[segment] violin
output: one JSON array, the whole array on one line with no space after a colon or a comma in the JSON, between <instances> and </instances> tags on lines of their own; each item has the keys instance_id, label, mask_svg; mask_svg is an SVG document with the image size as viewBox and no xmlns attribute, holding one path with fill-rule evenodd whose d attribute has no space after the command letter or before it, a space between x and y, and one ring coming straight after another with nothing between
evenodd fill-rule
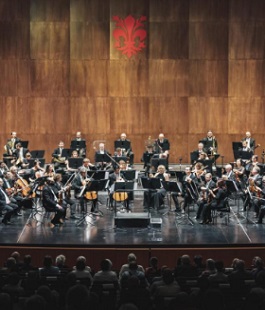
<instances>
[{"instance_id":1,"label":"violin","mask_svg":"<svg viewBox=\"0 0 265 310\"><path fill-rule=\"evenodd\" d=\"M258 188L255 184L255 181L253 179L249 179L249 191L253 193L256 193L259 198L261 198L261 190L259 189Z\"/></svg>"}]
</instances>

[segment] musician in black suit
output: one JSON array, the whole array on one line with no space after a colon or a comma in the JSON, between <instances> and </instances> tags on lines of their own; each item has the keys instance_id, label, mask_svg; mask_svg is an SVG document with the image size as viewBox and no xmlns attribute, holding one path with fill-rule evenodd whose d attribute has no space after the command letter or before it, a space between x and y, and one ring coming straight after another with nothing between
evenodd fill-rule
<instances>
[{"instance_id":1,"label":"musician in black suit","mask_svg":"<svg viewBox=\"0 0 265 310\"><path fill-rule=\"evenodd\" d=\"M65 164L66 158L63 157L64 143L63 141L60 141L58 145L58 148L55 149L52 155L52 163L54 163L54 167L56 171L59 168L65 168L66 166L66 162Z\"/></svg>"},{"instance_id":2,"label":"musician in black suit","mask_svg":"<svg viewBox=\"0 0 265 310\"><path fill-rule=\"evenodd\" d=\"M76 197L79 201L81 207L81 211L84 212L85 208L84 209L85 206L86 198L85 198L87 183L93 179L88 180L87 177L87 170L86 168L82 166L79 170L79 172L74 179L72 185L73 190L74 188L75 195L75 199ZM92 199L92 205L91 212L96 212L97 198L96 199Z\"/></svg>"},{"instance_id":3,"label":"musician in black suit","mask_svg":"<svg viewBox=\"0 0 265 310\"><path fill-rule=\"evenodd\" d=\"M163 133L160 133L157 140L155 142L155 153L159 154L159 157L162 158L168 158L169 154L170 147L170 143L168 139L165 138Z\"/></svg>"},{"instance_id":4,"label":"musician in black suit","mask_svg":"<svg viewBox=\"0 0 265 310\"><path fill-rule=\"evenodd\" d=\"M200 187L201 195L197 202L198 208L196 216L197 221L199 219L205 204L207 204L208 201L209 191L214 189L216 187L216 183L212 180L212 175L211 173L207 173L205 176L205 185Z\"/></svg>"},{"instance_id":5,"label":"musician in black suit","mask_svg":"<svg viewBox=\"0 0 265 310\"><path fill-rule=\"evenodd\" d=\"M195 174L193 173L192 172L190 167L186 167L185 170L185 174L183 178L183 188L182 195L184 198L184 202L183 209L185 210L188 205L189 204L193 202L191 201L198 199L197 194L198 194L197 179Z\"/></svg>"},{"instance_id":6,"label":"musician in black suit","mask_svg":"<svg viewBox=\"0 0 265 310\"><path fill-rule=\"evenodd\" d=\"M129 157L129 161L131 166L133 165L134 161L134 154L132 150L131 143L131 141L127 139L127 137L125 133L123 133L120 135L120 139L119 139L114 142L114 146L116 150L116 142L118 142L119 146L122 150L122 155L125 156Z\"/></svg>"},{"instance_id":7,"label":"musician in black suit","mask_svg":"<svg viewBox=\"0 0 265 310\"><path fill-rule=\"evenodd\" d=\"M65 210L64 206L59 204L59 201L56 195L56 190L54 187L54 179L52 178L47 178L46 184L43 189L42 195L43 201L43 206L47 212L55 212L55 216L50 223L54 224L52 225L63 224L63 219L65 215Z\"/></svg>"},{"instance_id":8,"label":"musician in black suit","mask_svg":"<svg viewBox=\"0 0 265 310\"><path fill-rule=\"evenodd\" d=\"M163 201L166 195L166 191L163 187L159 189L154 190L152 189L148 189L150 190L144 192L144 207L148 209L151 208L155 208L153 209L158 210L163 203ZM156 175L150 175L151 178L156 178L161 180L162 181L169 181L169 174L166 173L166 169L164 165L159 165L157 171L158 172L154 174Z\"/></svg>"},{"instance_id":9,"label":"musician in black suit","mask_svg":"<svg viewBox=\"0 0 265 310\"><path fill-rule=\"evenodd\" d=\"M10 220L12 215L15 213L17 208L18 208L17 204L16 204L10 200L8 196L5 192L3 188L3 181L0 177L0 211L2 214L2 211L6 211L6 212L2 221L2 223L6 225L10 225L11 224Z\"/></svg>"},{"instance_id":10,"label":"musician in black suit","mask_svg":"<svg viewBox=\"0 0 265 310\"><path fill-rule=\"evenodd\" d=\"M204 144L204 146L205 150L208 155L211 155L217 153L218 144L217 140L214 135L213 137L213 133L210 129L207 133L207 136L200 141Z\"/></svg>"},{"instance_id":11,"label":"musician in black suit","mask_svg":"<svg viewBox=\"0 0 265 310\"><path fill-rule=\"evenodd\" d=\"M199 224L207 224L212 222L211 211L213 209L219 209L224 208L226 203L226 199L228 195L227 190L225 185L225 181L220 179L217 183L217 188L213 189L215 190L210 190L209 193L211 199L209 199L207 204L204 207L202 217L203 215L203 221Z\"/></svg>"},{"instance_id":12,"label":"musician in black suit","mask_svg":"<svg viewBox=\"0 0 265 310\"><path fill-rule=\"evenodd\" d=\"M241 140L243 144L243 141L246 141L247 143L247 147L251 149L253 152L255 148L255 138L254 140L251 136L251 134L248 130L246 133L246 136Z\"/></svg>"},{"instance_id":13,"label":"musician in black suit","mask_svg":"<svg viewBox=\"0 0 265 310\"><path fill-rule=\"evenodd\" d=\"M96 168L104 170L110 167L111 163L109 165L110 157L109 159L110 153L105 149L105 145L104 143L100 143L99 145L99 149L95 151L95 164ZM104 155L104 157L103 161L99 162L98 159L98 155Z\"/></svg>"},{"instance_id":14,"label":"musician in black suit","mask_svg":"<svg viewBox=\"0 0 265 310\"><path fill-rule=\"evenodd\" d=\"M20 138L17 137L17 133L16 132L12 132L11 134L11 138L7 140L7 142L4 148L5 148L7 154L12 156L14 152L16 149L16 147L17 143L21 142Z\"/></svg>"},{"instance_id":15,"label":"musician in black suit","mask_svg":"<svg viewBox=\"0 0 265 310\"><path fill-rule=\"evenodd\" d=\"M27 149L23 147L22 146L21 142L19 142L16 144L16 148L13 154L15 157L15 162L12 164L15 164L17 166L22 166L23 162L24 164L24 159L26 158L26 154L29 152L28 149Z\"/></svg>"},{"instance_id":16,"label":"musician in black suit","mask_svg":"<svg viewBox=\"0 0 265 310\"><path fill-rule=\"evenodd\" d=\"M66 209L69 204L70 208L70 214L71 212L70 218L73 219L77 219L79 218L75 216L76 206L76 201L72 199L71 198L71 192L70 194L71 187L71 183L65 186L63 186L62 181L62 175L60 174L56 174L54 177L55 182L54 185L55 190L54 191L57 197L61 199L63 207Z\"/></svg>"},{"instance_id":17,"label":"musician in black suit","mask_svg":"<svg viewBox=\"0 0 265 310\"><path fill-rule=\"evenodd\" d=\"M70 148L73 149L77 150L79 156L81 157L85 157L86 155L86 140L82 138L81 133L80 131L76 133L76 137L73 139L72 139Z\"/></svg>"}]
</instances>

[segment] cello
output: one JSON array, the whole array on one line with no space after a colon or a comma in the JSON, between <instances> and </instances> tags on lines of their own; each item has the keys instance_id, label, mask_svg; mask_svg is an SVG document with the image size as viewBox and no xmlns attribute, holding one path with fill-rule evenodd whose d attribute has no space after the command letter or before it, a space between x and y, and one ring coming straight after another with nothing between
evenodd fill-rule
<instances>
[{"instance_id":1,"label":"cello","mask_svg":"<svg viewBox=\"0 0 265 310\"><path fill-rule=\"evenodd\" d=\"M16 183L16 184L22 191L22 196L25 197L31 198L35 197L36 194L34 193L32 193L32 189L28 183L27 181L17 174L18 179L17 179L15 183Z\"/></svg>"}]
</instances>

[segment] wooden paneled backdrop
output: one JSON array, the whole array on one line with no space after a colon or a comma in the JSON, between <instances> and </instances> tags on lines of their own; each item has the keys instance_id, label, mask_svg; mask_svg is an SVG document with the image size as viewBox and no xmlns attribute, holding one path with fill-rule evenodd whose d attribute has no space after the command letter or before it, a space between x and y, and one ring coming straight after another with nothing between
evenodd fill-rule
<instances>
[{"instance_id":1,"label":"wooden paneled backdrop","mask_svg":"<svg viewBox=\"0 0 265 310\"><path fill-rule=\"evenodd\" d=\"M104 139L108 141L108 147L113 153L113 142L122 132L126 132L135 153L135 162L139 162L144 148L144 142L150 135L153 139L162 131L171 143L171 162L177 162L180 156L184 162L189 162L189 153L197 147L197 143L210 128L219 141L219 152L225 156L225 163L232 160L232 141L239 141L249 129L256 140L263 146L256 151L260 154L265 145L265 0L257 0L80 0L0 0L0 119L1 125L0 146L4 145L11 131L17 131L19 137L29 141L29 149L46 149L46 161L50 161L52 151L62 139L67 147L77 131L81 130L89 145L95 140ZM146 41L147 48L129 59L113 48L114 42L112 34L115 25L111 17L117 15L123 18L130 14L138 18L142 15L148 16L146 26L148 33ZM89 157L93 157L93 149L89 148Z\"/></svg>"}]
</instances>

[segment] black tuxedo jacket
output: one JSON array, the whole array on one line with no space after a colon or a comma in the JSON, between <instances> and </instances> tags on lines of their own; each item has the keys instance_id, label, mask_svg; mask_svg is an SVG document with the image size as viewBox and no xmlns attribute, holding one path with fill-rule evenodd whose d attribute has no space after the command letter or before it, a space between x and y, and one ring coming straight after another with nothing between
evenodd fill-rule
<instances>
[{"instance_id":1,"label":"black tuxedo jacket","mask_svg":"<svg viewBox=\"0 0 265 310\"><path fill-rule=\"evenodd\" d=\"M165 151L170 150L170 144L168 139L163 139L163 143L162 141L161 143L159 139L157 139L155 144L156 150L156 152L160 153L162 149L163 153Z\"/></svg>"},{"instance_id":2,"label":"black tuxedo jacket","mask_svg":"<svg viewBox=\"0 0 265 310\"><path fill-rule=\"evenodd\" d=\"M250 147L252 151L255 149L255 139L251 138L250 139ZM245 138L244 138L241 140L242 142L247 140L246 136Z\"/></svg>"},{"instance_id":3,"label":"black tuxedo jacket","mask_svg":"<svg viewBox=\"0 0 265 310\"><path fill-rule=\"evenodd\" d=\"M53 193L51 189L48 185L45 185L43 189L42 196L43 194L43 207L48 211L56 211L56 209L57 201L56 201Z\"/></svg>"}]
</instances>

